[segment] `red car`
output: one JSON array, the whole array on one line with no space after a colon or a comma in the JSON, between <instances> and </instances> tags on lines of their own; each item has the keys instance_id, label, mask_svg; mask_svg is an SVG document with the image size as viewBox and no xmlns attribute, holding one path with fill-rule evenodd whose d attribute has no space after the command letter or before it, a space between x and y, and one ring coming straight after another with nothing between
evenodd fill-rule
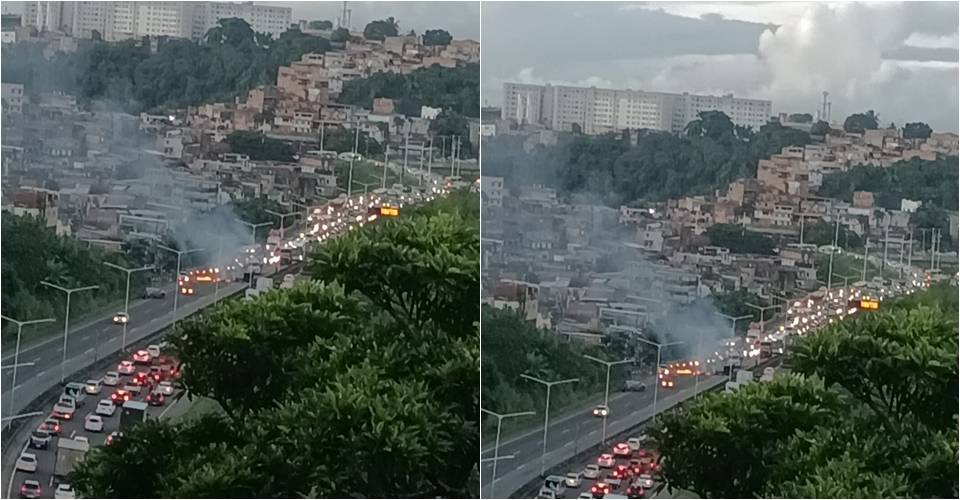
<instances>
[{"instance_id":1,"label":"red car","mask_svg":"<svg viewBox=\"0 0 960 500\"><path fill-rule=\"evenodd\" d=\"M628 466L624 465L618 465L612 470L611 474L618 479L622 480L630 477L632 470Z\"/></svg>"},{"instance_id":2,"label":"red car","mask_svg":"<svg viewBox=\"0 0 960 500\"><path fill-rule=\"evenodd\" d=\"M131 383L135 385L142 386L147 385L149 376L147 372L139 372L131 378Z\"/></svg>"},{"instance_id":3,"label":"red car","mask_svg":"<svg viewBox=\"0 0 960 500\"><path fill-rule=\"evenodd\" d=\"M134 353L133 358L134 363L141 364L149 364L151 359L149 352L145 350L139 350Z\"/></svg>"},{"instance_id":4,"label":"red car","mask_svg":"<svg viewBox=\"0 0 960 500\"><path fill-rule=\"evenodd\" d=\"M631 452L629 445L626 443L618 443L613 449L613 456L628 457Z\"/></svg>"},{"instance_id":5,"label":"red car","mask_svg":"<svg viewBox=\"0 0 960 500\"><path fill-rule=\"evenodd\" d=\"M147 396L146 400L149 405L154 406L162 406L165 400L165 396L159 392L152 392Z\"/></svg>"},{"instance_id":6,"label":"red car","mask_svg":"<svg viewBox=\"0 0 960 500\"><path fill-rule=\"evenodd\" d=\"M611 487L606 483L598 482L591 487L591 493L595 499L602 499L606 495L611 492Z\"/></svg>"},{"instance_id":7,"label":"red car","mask_svg":"<svg viewBox=\"0 0 960 500\"><path fill-rule=\"evenodd\" d=\"M61 428L60 424L58 420L54 418L49 418L42 422L38 428L40 430L45 431L53 435L59 435Z\"/></svg>"},{"instance_id":8,"label":"red car","mask_svg":"<svg viewBox=\"0 0 960 500\"><path fill-rule=\"evenodd\" d=\"M644 497L645 491L640 484L636 484L639 482L633 482L626 490L626 494L627 498L632 499L640 499Z\"/></svg>"},{"instance_id":9,"label":"red car","mask_svg":"<svg viewBox=\"0 0 960 500\"><path fill-rule=\"evenodd\" d=\"M118 390L111 394L111 399L114 403L114 404L122 406L123 403L132 399L132 395L129 391L123 390Z\"/></svg>"}]
</instances>

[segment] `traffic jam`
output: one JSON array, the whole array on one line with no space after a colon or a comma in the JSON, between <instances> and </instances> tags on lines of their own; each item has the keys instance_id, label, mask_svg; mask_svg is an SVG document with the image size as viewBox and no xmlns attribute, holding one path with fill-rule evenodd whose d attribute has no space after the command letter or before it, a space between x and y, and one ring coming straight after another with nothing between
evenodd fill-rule
<instances>
[{"instance_id":1,"label":"traffic jam","mask_svg":"<svg viewBox=\"0 0 960 500\"><path fill-rule=\"evenodd\" d=\"M823 288L806 296L788 301L785 315L764 325L757 323L750 323L746 335L725 340L717 350L701 359L676 361L662 365L658 371L657 382L661 390L675 389L680 379L723 373L733 375L745 360L761 361L784 353L784 342L791 335L806 335L818 328L831 324L853 314L880 310L885 299L913 293L919 289L929 287L933 280L933 276L916 273L906 280L884 280L879 278L866 282L858 282L846 287L831 289ZM650 437L642 435L617 444L579 470L546 477L536 498L592 498L596 499L647 498L656 485L661 462ZM600 418L609 416L609 407L598 405L592 409L593 416ZM767 366L760 381L772 380L774 370ZM764 326L773 327L773 333L764 333Z\"/></svg>"},{"instance_id":2,"label":"traffic jam","mask_svg":"<svg viewBox=\"0 0 960 500\"><path fill-rule=\"evenodd\" d=\"M123 431L135 423L162 416L178 392L178 381L181 375L179 363L174 357L163 353L164 344L155 344L134 352L128 359L121 360L114 370L108 371L100 377L80 382L68 382L47 417L32 431L17 460L11 486L17 486L20 498L76 498L76 492L67 480L69 474L92 446L108 446L123 438Z\"/></svg>"}]
</instances>

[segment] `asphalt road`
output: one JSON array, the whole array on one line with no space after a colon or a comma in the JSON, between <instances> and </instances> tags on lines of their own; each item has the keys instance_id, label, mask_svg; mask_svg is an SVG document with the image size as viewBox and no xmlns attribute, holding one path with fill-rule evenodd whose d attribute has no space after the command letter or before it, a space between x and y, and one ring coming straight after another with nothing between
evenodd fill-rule
<instances>
[{"instance_id":1,"label":"asphalt road","mask_svg":"<svg viewBox=\"0 0 960 500\"><path fill-rule=\"evenodd\" d=\"M103 445L107 437L112 432L118 430L121 412L119 406L112 417L103 416L104 427L102 432L93 432L84 430L84 421L87 415L94 413L99 400L108 399L114 390L121 388L129 382L131 376L123 376L120 384L116 387L103 386L99 395L87 395L84 406L80 407L71 420L61 422L62 428L61 435L67 437L85 436L89 439L91 447ZM19 446L24 452L36 454L38 461L38 470L34 472L15 471L12 476L4 474L10 478L4 486L5 498L13 498L19 495L19 489L24 480L31 479L39 481L43 490L42 498L53 498L55 489L58 484L53 475L56 459L58 437L54 437L47 449L26 448L27 442ZM179 408L186 408L190 404L186 402L180 402L173 400L179 391L167 399L163 406L148 406L148 418L168 417ZM143 401L147 394L146 387L135 400ZM138 370L150 370L138 364ZM11 468L13 464L3 464Z\"/></svg>"},{"instance_id":2,"label":"asphalt road","mask_svg":"<svg viewBox=\"0 0 960 500\"><path fill-rule=\"evenodd\" d=\"M22 350L19 359L20 364L34 362L33 366L18 368L14 404L10 405L13 369L3 370L0 380L3 390L1 396L5 416L17 413L35 397L60 381L60 366L63 359L63 339L61 335ZM70 375L105 356L119 351L122 335L122 327L113 324L111 315L71 331L68 336L65 370L67 382L85 382L85 380L72 380ZM126 344L131 344L173 322L174 285L165 288L167 295L165 299L150 299L131 302ZM181 319L214 302L215 287L211 285L201 285L194 296L179 296L177 317ZM246 283L221 284L219 297L244 289ZM13 364L13 354L2 359L2 365Z\"/></svg>"},{"instance_id":3,"label":"asphalt road","mask_svg":"<svg viewBox=\"0 0 960 500\"><path fill-rule=\"evenodd\" d=\"M498 498L504 498L540 474L543 439L543 428L541 427L500 444L499 456L515 455L513 459L500 460L497 468L497 482L493 493ZM591 407L551 422L548 430L547 451L544 462L549 473L551 467L572 457L584 450L600 443L602 435L602 419L592 415ZM648 388L646 392L629 392L612 395L609 402L610 412L607 422L607 435L609 439L653 415L654 376L644 380ZM658 395L658 413L677 403L694 395L695 378L679 379L675 388L661 390ZM481 498L491 498L490 489L492 478L493 461L483 463L481 470ZM728 379L722 376L700 377L699 392L703 391ZM493 458L493 447L488 445L482 452L482 459ZM504 420L504 426L509 425L509 420Z\"/></svg>"}]
</instances>

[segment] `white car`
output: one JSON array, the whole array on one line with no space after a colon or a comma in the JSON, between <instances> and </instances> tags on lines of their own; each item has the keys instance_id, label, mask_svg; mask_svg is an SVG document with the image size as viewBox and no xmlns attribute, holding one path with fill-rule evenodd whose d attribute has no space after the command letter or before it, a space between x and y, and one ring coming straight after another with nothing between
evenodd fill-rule
<instances>
[{"instance_id":1,"label":"white car","mask_svg":"<svg viewBox=\"0 0 960 500\"><path fill-rule=\"evenodd\" d=\"M116 410L116 406L111 399L104 399L99 401L95 411L96 415L100 415L109 417L114 415Z\"/></svg>"},{"instance_id":2,"label":"white car","mask_svg":"<svg viewBox=\"0 0 960 500\"><path fill-rule=\"evenodd\" d=\"M593 409L593 415L597 417L604 417L608 416L609 412L609 408L604 405L599 405Z\"/></svg>"},{"instance_id":3,"label":"white car","mask_svg":"<svg viewBox=\"0 0 960 500\"><path fill-rule=\"evenodd\" d=\"M565 483L568 488L578 488L582 481L582 473L578 472L568 472L565 478Z\"/></svg>"},{"instance_id":4,"label":"white car","mask_svg":"<svg viewBox=\"0 0 960 500\"><path fill-rule=\"evenodd\" d=\"M612 454L601 454L597 461L598 466L604 468L612 468L616 461Z\"/></svg>"},{"instance_id":5,"label":"white car","mask_svg":"<svg viewBox=\"0 0 960 500\"><path fill-rule=\"evenodd\" d=\"M15 469L26 472L36 472L38 467L37 458L35 454L29 453L24 453L17 459Z\"/></svg>"},{"instance_id":6,"label":"white car","mask_svg":"<svg viewBox=\"0 0 960 500\"><path fill-rule=\"evenodd\" d=\"M105 385L113 387L119 385L121 380L121 376L118 372L114 371L108 371L105 375L102 381L103 385Z\"/></svg>"},{"instance_id":7,"label":"white car","mask_svg":"<svg viewBox=\"0 0 960 500\"><path fill-rule=\"evenodd\" d=\"M70 484L62 483L57 486L54 495L54 499L73 499L77 498L76 493Z\"/></svg>"},{"instance_id":8,"label":"white car","mask_svg":"<svg viewBox=\"0 0 960 500\"><path fill-rule=\"evenodd\" d=\"M580 499L593 499L593 495L591 493L587 492L581 492L577 498Z\"/></svg>"},{"instance_id":9,"label":"white car","mask_svg":"<svg viewBox=\"0 0 960 500\"><path fill-rule=\"evenodd\" d=\"M160 381L156 390L161 393L165 396L172 396L174 392L174 387L171 381Z\"/></svg>"},{"instance_id":10,"label":"white car","mask_svg":"<svg viewBox=\"0 0 960 500\"><path fill-rule=\"evenodd\" d=\"M654 482L652 476L648 474L642 474L638 476L642 486L646 491L654 487Z\"/></svg>"},{"instance_id":11,"label":"white car","mask_svg":"<svg viewBox=\"0 0 960 500\"><path fill-rule=\"evenodd\" d=\"M587 464L582 474L584 478L591 479L597 479L600 475L600 468L598 464Z\"/></svg>"},{"instance_id":12,"label":"white car","mask_svg":"<svg viewBox=\"0 0 960 500\"><path fill-rule=\"evenodd\" d=\"M102 388L102 381L100 380L91 379L86 381L85 392L89 395L98 395Z\"/></svg>"},{"instance_id":13,"label":"white car","mask_svg":"<svg viewBox=\"0 0 960 500\"><path fill-rule=\"evenodd\" d=\"M149 364L151 360L151 354L146 350L137 350L133 355L133 362L143 364Z\"/></svg>"},{"instance_id":14,"label":"white car","mask_svg":"<svg viewBox=\"0 0 960 500\"><path fill-rule=\"evenodd\" d=\"M148 345L147 347L147 351L150 356L154 358L160 357L160 346L158 345Z\"/></svg>"},{"instance_id":15,"label":"white car","mask_svg":"<svg viewBox=\"0 0 960 500\"><path fill-rule=\"evenodd\" d=\"M133 362L129 360L124 360L118 365L118 369L117 371L121 374L128 375L132 374L137 370Z\"/></svg>"},{"instance_id":16,"label":"white car","mask_svg":"<svg viewBox=\"0 0 960 500\"><path fill-rule=\"evenodd\" d=\"M96 414L91 414L86 417L84 425L84 429L88 431L95 432L103 432L103 418Z\"/></svg>"}]
</instances>

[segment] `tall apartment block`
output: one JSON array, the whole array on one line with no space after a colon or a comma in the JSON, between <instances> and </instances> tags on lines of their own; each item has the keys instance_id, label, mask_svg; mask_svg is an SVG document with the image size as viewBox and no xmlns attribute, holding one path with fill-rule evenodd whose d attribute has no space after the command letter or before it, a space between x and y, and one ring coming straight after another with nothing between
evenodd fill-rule
<instances>
[{"instance_id":1,"label":"tall apartment block","mask_svg":"<svg viewBox=\"0 0 960 500\"><path fill-rule=\"evenodd\" d=\"M539 124L554 130L569 131L578 125L585 134L598 134L626 129L644 128L679 132L701 112L717 110L726 113L735 124L757 128L765 124L772 115L772 102L768 100L734 98L732 94L721 96L704 96L685 93L681 94L562 86L506 83L504 87L504 100L501 118L523 124Z\"/></svg>"},{"instance_id":2,"label":"tall apartment block","mask_svg":"<svg viewBox=\"0 0 960 500\"><path fill-rule=\"evenodd\" d=\"M36 27L41 30L58 31L80 38L91 38L96 31L104 40L115 41L144 36L164 36L199 39L222 18L241 18L248 22L255 32L264 32L276 37L288 29L291 23L292 10L287 7L257 5L252 3L169 1L24 1L23 25Z\"/></svg>"}]
</instances>

